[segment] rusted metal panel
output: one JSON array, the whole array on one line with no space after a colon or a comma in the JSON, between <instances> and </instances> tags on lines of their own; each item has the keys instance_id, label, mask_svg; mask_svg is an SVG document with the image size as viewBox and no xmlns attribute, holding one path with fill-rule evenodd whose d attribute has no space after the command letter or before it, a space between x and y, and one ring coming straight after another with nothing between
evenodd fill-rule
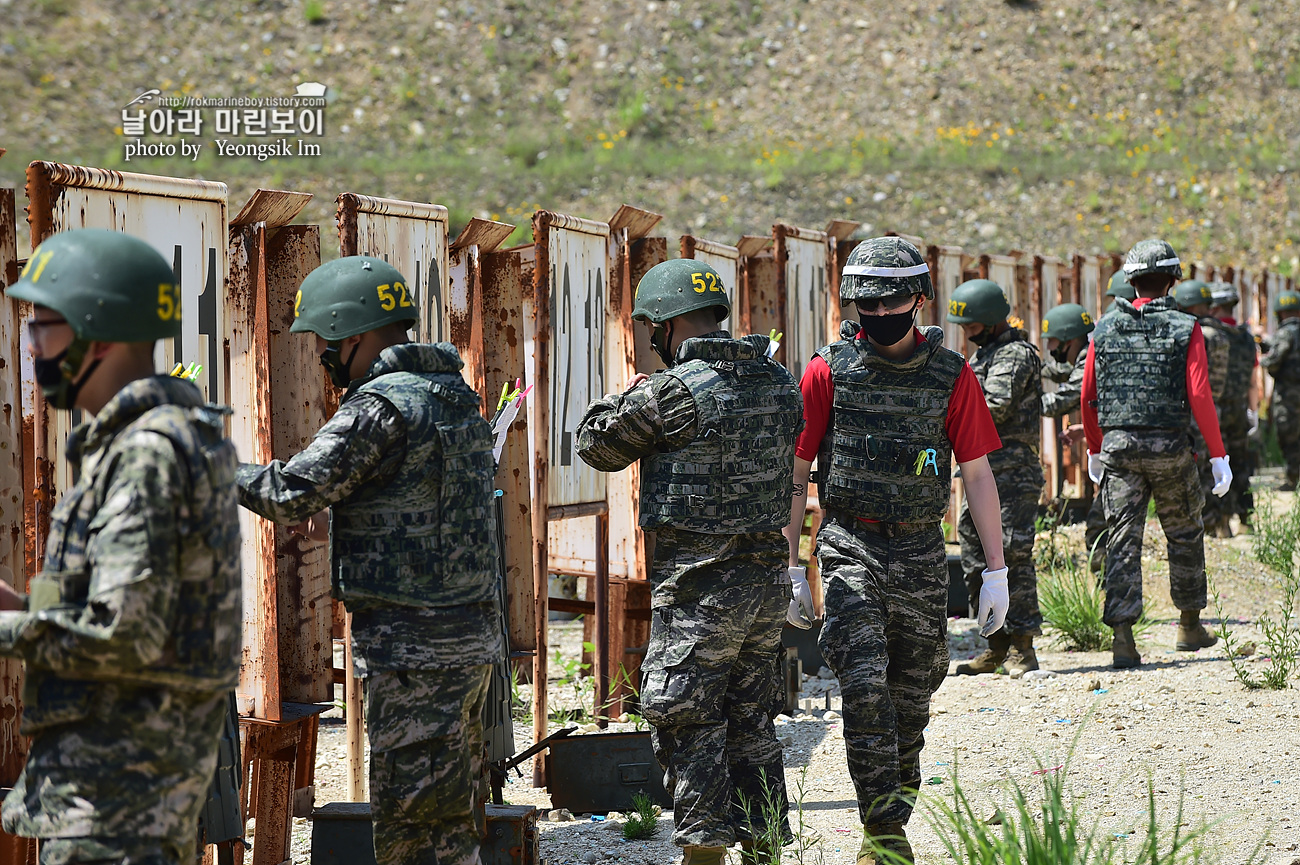
<instances>
[{"instance_id":1,"label":"rusted metal panel","mask_svg":"<svg viewBox=\"0 0 1300 865\"><path fill-rule=\"evenodd\" d=\"M1078 291L1079 295L1079 303L1092 314L1096 314L1099 309L1099 298L1104 297L1105 285L1102 280L1103 257L1099 256L1089 255L1087 256L1077 256L1079 283Z\"/></svg>"},{"instance_id":2,"label":"rusted metal panel","mask_svg":"<svg viewBox=\"0 0 1300 865\"><path fill-rule=\"evenodd\" d=\"M852 311L840 303L839 293L842 271L848 257L860 241L849 239L861 224L846 220L832 219L827 225L827 286L828 290L826 332L828 340L833 341L839 338L840 326L845 316L856 317L856 311Z\"/></svg>"},{"instance_id":3,"label":"rusted metal panel","mask_svg":"<svg viewBox=\"0 0 1300 865\"><path fill-rule=\"evenodd\" d=\"M1000 255L986 255L988 270L988 279L998 284L1003 290L1011 307L1013 316L1017 315L1016 311L1020 306L1021 299L1019 293L1019 288L1016 281L1016 270L1017 260L1014 256Z\"/></svg>"},{"instance_id":4,"label":"rusted metal panel","mask_svg":"<svg viewBox=\"0 0 1300 865\"><path fill-rule=\"evenodd\" d=\"M947 347L965 355L969 355L967 343L959 325L946 321L946 315L953 290L964 281L965 263L969 258L960 247L950 246L936 246L935 262L932 266L932 280L935 292L934 308L938 319L938 324L945 330L944 342Z\"/></svg>"},{"instance_id":5,"label":"rusted metal panel","mask_svg":"<svg viewBox=\"0 0 1300 865\"><path fill-rule=\"evenodd\" d=\"M367 255L384 259L406 276L418 314L417 339L423 342L448 340L450 329L446 302L448 262L448 210L440 205L374 197L347 192L338 196L336 217L342 255Z\"/></svg>"},{"instance_id":6,"label":"rusted metal panel","mask_svg":"<svg viewBox=\"0 0 1300 865\"><path fill-rule=\"evenodd\" d=\"M456 347L464 364L462 374L468 383L482 398L481 409L487 419L492 417L496 406L496 398L485 389L483 335L483 313L480 276L481 264L479 246L472 244L449 251L448 272L448 299L449 341Z\"/></svg>"},{"instance_id":7,"label":"rusted metal panel","mask_svg":"<svg viewBox=\"0 0 1300 865\"><path fill-rule=\"evenodd\" d=\"M737 245L741 254L740 267L741 279L739 292L742 315L748 315L748 326L742 328L744 332L767 333L774 329L782 332L785 327L784 300L780 290L777 261L771 251L772 239L743 237ZM788 355L787 344L784 340L773 359L783 364ZM757 244L758 239L765 243Z\"/></svg>"},{"instance_id":8,"label":"rusted metal panel","mask_svg":"<svg viewBox=\"0 0 1300 865\"><path fill-rule=\"evenodd\" d=\"M532 710L535 743L545 739L547 724L549 558L548 511L550 505L549 480L551 426L552 354L551 346L553 266L548 231L554 215L544 211L533 216L534 256L532 275L532 294L525 294L525 360L528 365L528 378L535 386L528 428L531 456L532 502L532 561L534 612L533 701ZM545 785L545 774L541 761L534 761L533 785Z\"/></svg>"},{"instance_id":9,"label":"rusted metal panel","mask_svg":"<svg viewBox=\"0 0 1300 865\"><path fill-rule=\"evenodd\" d=\"M732 310L727 326L734 336L744 335L736 326L738 305L737 290L739 279L739 251L737 247L689 235L682 235L679 242L680 254L682 258L699 260L712 267L717 271L722 280L725 292Z\"/></svg>"},{"instance_id":10,"label":"rusted metal panel","mask_svg":"<svg viewBox=\"0 0 1300 865\"><path fill-rule=\"evenodd\" d=\"M797 379L801 378L805 366L819 348L827 344L827 317L830 300L827 281L827 233L820 231L779 224L773 225L774 251L777 266L778 294L784 295L784 323L778 330L784 331L785 365Z\"/></svg>"},{"instance_id":11,"label":"rusted metal panel","mask_svg":"<svg viewBox=\"0 0 1300 865\"><path fill-rule=\"evenodd\" d=\"M510 644L513 651L522 652L536 650L532 523L531 453L527 431L535 393L525 412L521 413L507 434L494 485L503 492L503 528L505 540L506 602ZM532 285L525 281L521 252L516 251L485 253L481 258L481 280L485 313L483 331L485 382L485 394L499 394L503 385L511 384L525 373L525 298L531 297Z\"/></svg>"}]
</instances>

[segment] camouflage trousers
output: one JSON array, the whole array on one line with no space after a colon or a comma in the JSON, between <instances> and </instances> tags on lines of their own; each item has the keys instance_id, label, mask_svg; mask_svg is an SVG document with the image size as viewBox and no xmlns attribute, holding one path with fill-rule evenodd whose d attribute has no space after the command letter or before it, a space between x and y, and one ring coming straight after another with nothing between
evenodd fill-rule
<instances>
[{"instance_id":1,"label":"camouflage trousers","mask_svg":"<svg viewBox=\"0 0 1300 865\"><path fill-rule=\"evenodd\" d=\"M849 772L856 789L860 818L864 824L908 821L920 782L920 760L932 691L941 683L937 653L946 653L946 642L935 638L945 633L948 578L944 540L938 524L892 538L877 533L849 515L829 510L817 537L816 549L825 590L825 617L818 645L829 667L836 673L843 697L845 739Z\"/></svg>"},{"instance_id":2,"label":"camouflage trousers","mask_svg":"<svg viewBox=\"0 0 1300 865\"><path fill-rule=\"evenodd\" d=\"M658 581L652 592L652 621L640 696L643 715L653 725L652 738L658 760L665 770L665 786L674 799L675 845L724 846L753 837L764 825L764 804L772 802L781 816L784 834L789 835L783 758L773 721L782 708L781 633L791 596L786 570L785 539L776 532L761 551L751 550L739 556L708 557L682 574L683 553L691 548L690 532L660 532L656 543L652 580L674 570L673 597L662 598ZM726 535L703 539L706 545Z\"/></svg>"},{"instance_id":3,"label":"camouflage trousers","mask_svg":"<svg viewBox=\"0 0 1300 865\"><path fill-rule=\"evenodd\" d=\"M1191 436L1195 465L1204 503L1202 510L1201 520L1204 531L1211 532L1219 526L1226 523L1232 512L1226 509L1226 499L1214 496L1212 492L1214 481L1207 444L1199 431L1193 428Z\"/></svg>"},{"instance_id":4,"label":"camouflage trousers","mask_svg":"<svg viewBox=\"0 0 1300 865\"><path fill-rule=\"evenodd\" d=\"M187 851L180 849L166 839L156 838L90 837L53 838L41 841L39 861L42 865L192 865L198 859L196 846Z\"/></svg>"},{"instance_id":5,"label":"camouflage trousers","mask_svg":"<svg viewBox=\"0 0 1300 865\"><path fill-rule=\"evenodd\" d=\"M1136 623L1142 611L1142 581L1141 558L1148 499L1154 498L1157 513L1166 536L1172 601L1179 610L1200 610L1206 606L1206 584L1201 516L1203 496L1185 431L1111 429L1104 434L1101 457L1104 468L1101 495L1109 534L1105 572L1106 588L1104 622L1111 626Z\"/></svg>"},{"instance_id":6,"label":"camouflage trousers","mask_svg":"<svg viewBox=\"0 0 1300 865\"><path fill-rule=\"evenodd\" d=\"M1004 629L1007 634L1016 636L1041 634L1042 618L1038 602L1036 573L1033 552L1038 505L1044 485L1044 476L1040 466L1036 464L996 468L995 475L1000 503L1003 550L1008 571L1009 608ZM962 567L973 608L977 607L982 581L982 571L987 567L981 542L970 514L967 501L962 501L958 525Z\"/></svg>"},{"instance_id":7,"label":"camouflage trousers","mask_svg":"<svg viewBox=\"0 0 1300 865\"><path fill-rule=\"evenodd\" d=\"M1101 496L1099 491L1093 498L1086 517L1085 528L1085 549L1089 558L1089 565L1091 572L1095 574L1102 572L1105 561L1107 547L1106 543L1107 531Z\"/></svg>"},{"instance_id":8,"label":"camouflage trousers","mask_svg":"<svg viewBox=\"0 0 1300 865\"><path fill-rule=\"evenodd\" d=\"M370 748L370 794L376 863L384 865L480 865L479 848L486 818L473 804L482 799L479 788L483 783L482 713L491 665L479 665L435 670L388 671L366 677L365 712Z\"/></svg>"},{"instance_id":9,"label":"camouflage trousers","mask_svg":"<svg viewBox=\"0 0 1300 865\"><path fill-rule=\"evenodd\" d=\"M1290 392L1290 388L1283 392L1275 389L1270 408L1270 418L1275 430L1280 448L1285 459L1287 478L1294 483L1300 479L1300 406L1292 402L1298 395Z\"/></svg>"},{"instance_id":10,"label":"camouflage trousers","mask_svg":"<svg viewBox=\"0 0 1300 865\"><path fill-rule=\"evenodd\" d=\"M1220 427L1226 451L1230 458L1230 466L1233 472L1233 478L1228 494L1223 498L1223 511L1229 515L1235 514L1246 521L1254 507L1253 496L1250 489L1251 477L1254 472L1254 455L1251 451L1248 432L1248 426L1243 412L1239 422L1230 415L1226 414Z\"/></svg>"}]
</instances>

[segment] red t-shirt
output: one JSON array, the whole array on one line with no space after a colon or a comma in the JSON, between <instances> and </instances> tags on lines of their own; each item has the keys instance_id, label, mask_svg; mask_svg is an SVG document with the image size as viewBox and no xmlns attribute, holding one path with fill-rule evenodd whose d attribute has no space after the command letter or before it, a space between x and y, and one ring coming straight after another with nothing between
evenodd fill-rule
<instances>
[{"instance_id":1,"label":"red t-shirt","mask_svg":"<svg viewBox=\"0 0 1300 865\"><path fill-rule=\"evenodd\" d=\"M967 363L957 378L950 398L945 427L955 457L958 462L971 461L1000 448L1001 443L977 378ZM829 365L817 355L807 365L800 383L804 404L805 426L796 443L796 456L812 462L828 429L833 401L833 382ZM925 339L918 330L915 334L919 346Z\"/></svg>"},{"instance_id":2,"label":"red t-shirt","mask_svg":"<svg viewBox=\"0 0 1300 865\"><path fill-rule=\"evenodd\" d=\"M1199 323L1194 322L1188 348L1185 377L1186 388L1192 413L1206 445L1210 457L1220 457L1226 454L1222 441L1218 419L1208 380L1208 362L1203 335ZM1096 352L1091 350L1087 356L1082 387L1081 402L1088 453L1100 453L1103 435L1096 408L1097 393L1094 361ZM1152 298L1138 298L1132 302L1135 309L1145 305Z\"/></svg>"}]
</instances>

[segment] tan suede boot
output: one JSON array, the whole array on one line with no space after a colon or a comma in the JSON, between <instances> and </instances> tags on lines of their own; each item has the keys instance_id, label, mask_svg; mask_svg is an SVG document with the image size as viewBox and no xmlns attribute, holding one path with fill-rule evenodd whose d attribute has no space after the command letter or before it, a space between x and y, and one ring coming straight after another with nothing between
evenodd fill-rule
<instances>
[{"instance_id":1,"label":"tan suede boot","mask_svg":"<svg viewBox=\"0 0 1300 865\"><path fill-rule=\"evenodd\" d=\"M767 865L773 861L773 853L764 842L756 844L753 840L741 840L740 865ZM778 854L776 858L780 859Z\"/></svg>"},{"instance_id":2,"label":"tan suede boot","mask_svg":"<svg viewBox=\"0 0 1300 865\"><path fill-rule=\"evenodd\" d=\"M1136 648L1131 624L1115 625L1112 647L1113 657L1112 667L1116 669L1125 669L1137 667L1141 664L1141 658Z\"/></svg>"},{"instance_id":3,"label":"tan suede boot","mask_svg":"<svg viewBox=\"0 0 1300 865\"><path fill-rule=\"evenodd\" d=\"M1011 638L1011 646L1006 655L1004 666L1008 673L1016 676L1020 676L1027 672L1040 669L1033 644L1033 635L1016 635Z\"/></svg>"},{"instance_id":4,"label":"tan suede boot","mask_svg":"<svg viewBox=\"0 0 1300 865\"><path fill-rule=\"evenodd\" d=\"M727 861L727 847L720 847L686 846L683 850L682 865L724 865Z\"/></svg>"},{"instance_id":5,"label":"tan suede boot","mask_svg":"<svg viewBox=\"0 0 1300 865\"><path fill-rule=\"evenodd\" d=\"M864 826L864 838L856 865L896 865L896 860L882 857L876 851L881 849L894 854L907 863L913 863L913 852L907 839L904 824L896 822L875 824Z\"/></svg>"},{"instance_id":6,"label":"tan suede boot","mask_svg":"<svg viewBox=\"0 0 1300 865\"><path fill-rule=\"evenodd\" d=\"M1180 622L1177 633L1176 646L1177 651L1193 651L1215 645L1218 640L1216 635L1204 627L1200 620L1200 610L1181 611Z\"/></svg>"},{"instance_id":7,"label":"tan suede boot","mask_svg":"<svg viewBox=\"0 0 1300 865\"><path fill-rule=\"evenodd\" d=\"M1003 663L1007 656L1013 638L1001 630L988 637L988 650L967 662L958 665L955 672L959 675L970 675L995 672Z\"/></svg>"}]
</instances>

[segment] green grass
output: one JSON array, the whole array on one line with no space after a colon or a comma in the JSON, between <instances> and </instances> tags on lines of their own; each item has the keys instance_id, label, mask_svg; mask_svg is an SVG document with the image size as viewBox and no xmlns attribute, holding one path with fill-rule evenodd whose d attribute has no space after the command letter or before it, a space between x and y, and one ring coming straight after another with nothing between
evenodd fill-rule
<instances>
[{"instance_id":1,"label":"green grass","mask_svg":"<svg viewBox=\"0 0 1300 865\"><path fill-rule=\"evenodd\" d=\"M622 832L623 838L630 841L641 840L648 840L656 834L660 810L649 796L642 792L632 793L632 799L634 806L634 813L629 814L627 821L623 824Z\"/></svg>"},{"instance_id":2,"label":"green grass","mask_svg":"<svg viewBox=\"0 0 1300 865\"><path fill-rule=\"evenodd\" d=\"M1091 574L1088 569L1077 564L1073 558L1058 558L1057 564L1040 569L1038 574L1039 604L1045 622L1057 631L1055 640L1065 648L1077 651L1104 651L1110 648L1113 631L1103 620L1105 596L1102 578ZM1139 639L1150 629L1152 623L1144 608L1143 614L1133 628L1134 636Z\"/></svg>"}]
</instances>

